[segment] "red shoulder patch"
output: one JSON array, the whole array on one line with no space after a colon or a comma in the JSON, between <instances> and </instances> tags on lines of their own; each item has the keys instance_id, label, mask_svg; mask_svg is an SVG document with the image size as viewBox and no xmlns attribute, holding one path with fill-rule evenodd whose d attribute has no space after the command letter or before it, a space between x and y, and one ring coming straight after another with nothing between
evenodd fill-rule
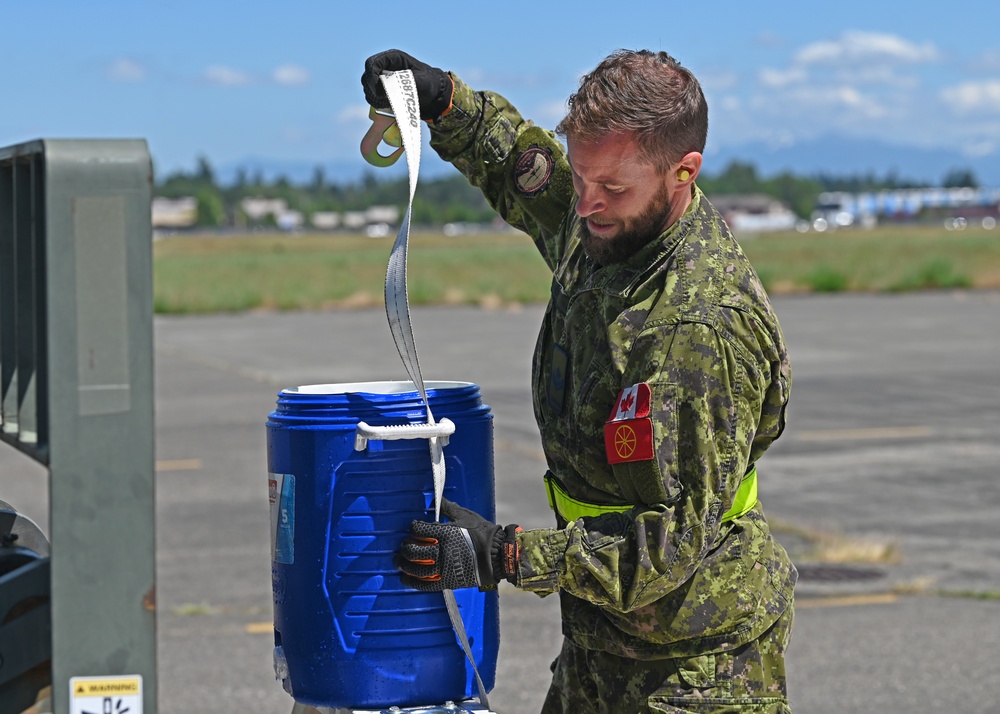
<instances>
[{"instance_id":1,"label":"red shoulder patch","mask_svg":"<svg viewBox=\"0 0 1000 714\"><path fill-rule=\"evenodd\" d=\"M652 425L650 415L650 400L651 392L648 383L639 383L620 391L613 409L604 427L605 448L609 464L652 460L654 456Z\"/></svg>"}]
</instances>

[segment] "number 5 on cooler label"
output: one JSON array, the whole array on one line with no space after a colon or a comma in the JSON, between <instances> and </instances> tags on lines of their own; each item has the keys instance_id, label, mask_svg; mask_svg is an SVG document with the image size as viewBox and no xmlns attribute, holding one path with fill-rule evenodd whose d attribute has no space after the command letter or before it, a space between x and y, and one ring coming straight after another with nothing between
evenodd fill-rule
<instances>
[{"instance_id":1,"label":"number 5 on cooler label","mask_svg":"<svg viewBox=\"0 0 1000 714\"><path fill-rule=\"evenodd\" d=\"M294 563L295 491L295 477L290 474L273 474L269 475L269 492L271 535L271 548L272 562L290 564Z\"/></svg>"}]
</instances>

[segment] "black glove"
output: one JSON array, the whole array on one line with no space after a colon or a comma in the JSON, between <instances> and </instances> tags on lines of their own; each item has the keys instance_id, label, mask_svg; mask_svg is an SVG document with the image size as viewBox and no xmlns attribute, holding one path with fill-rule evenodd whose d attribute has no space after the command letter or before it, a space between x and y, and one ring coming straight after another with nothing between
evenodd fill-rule
<instances>
[{"instance_id":1,"label":"black glove","mask_svg":"<svg viewBox=\"0 0 1000 714\"><path fill-rule=\"evenodd\" d=\"M476 586L481 590L494 589L501 578L515 584L517 568L517 554L516 533L522 530L517 524L503 527L490 522L478 514L447 500L442 500L441 511L451 522L441 523L413 521L411 525L411 537L404 540L394 559L395 566L403 573L402 580L405 585L423 591L451 590Z\"/></svg>"},{"instance_id":2,"label":"black glove","mask_svg":"<svg viewBox=\"0 0 1000 714\"><path fill-rule=\"evenodd\" d=\"M429 121L437 120L450 109L455 86L450 76L442 70L428 65L399 50L389 50L372 56L367 59L361 80L366 101L374 108L385 111L391 110L390 103L379 78L383 72L391 71L412 70L418 95L421 119Z\"/></svg>"}]
</instances>

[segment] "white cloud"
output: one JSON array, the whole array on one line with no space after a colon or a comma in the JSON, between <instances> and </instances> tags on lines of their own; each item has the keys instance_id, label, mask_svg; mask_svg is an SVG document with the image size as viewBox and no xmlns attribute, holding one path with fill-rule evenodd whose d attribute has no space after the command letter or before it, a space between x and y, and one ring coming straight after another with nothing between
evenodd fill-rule
<instances>
[{"instance_id":1,"label":"white cloud","mask_svg":"<svg viewBox=\"0 0 1000 714\"><path fill-rule=\"evenodd\" d=\"M766 96L760 95L753 98L752 107L755 111L787 117L794 115L801 117L810 117L811 125L814 129L817 124L828 123L849 118L868 120L882 118L888 114L887 108L874 98L849 85L829 86L810 85L799 86Z\"/></svg>"},{"instance_id":2,"label":"white cloud","mask_svg":"<svg viewBox=\"0 0 1000 714\"><path fill-rule=\"evenodd\" d=\"M729 112L736 112L742 109L742 102L739 97L731 96L726 96L721 99L720 104L720 108Z\"/></svg>"},{"instance_id":3,"label":"white cloud","mask_svg":"<svg viewBox=\"0 0 1000 714\"><path fill-rule=\"evenodd\" d=\"M969 63L969 67L972 71L979 72L1000 72L1000 49L995 49L984 52L975 58Z\"/></svg>"},{"instance_id":4,"label":"white cloud","mask_svg":"<svg viewBox=\"0 0 1000 714\"><path fill-rule=\"evenodd\" d=\"M230 87L245 86L251 82L251 77L247 73L222 65L214 65L207 68L202 75L204 80L214 85Z\"/></svg>"},{"instance_id":5,"label":"white cloud","mask_svg":"<svg viewBox=\"0 0 1000 714\"><path fill-rule=\"evenodd\" d=\"M763 139L768 146L772 149L786 148L795 145L796 139L793 133L786 129L779 129L766 135Z\"/></svg>"},{"instance_id":6,"label":"white cloud","mask_svg":"<svg viewBox=\"0 0 1000 714\"><path fill-rule=\"evenodd\" d=\"M916 44L893 34L860 31L854 30L844 32L839 39L819 41L805 46L796 53L795 62L803 64L834 64L872 62L885 62L910 64L936 61L942 55L932 43Z\"/></svg>"},{"instance_id":7,"label":"white cloud","mask_svg":"<svg viewBox=\"0 0 1000 714\"><path fill-rule=\"evenodd\" d=\"M311 75L304 67L287 63L277 67L267 75L254 74L225 65L213 65L205 69L202 74L202 79L210 84L225 87L241 87L253 84L266 84L271 83L282 86L298 86L306 84L311 80Z\"/></svg>"},{"instance_id":8,"label":"white cloud","mask_svg":"<svg viewBox=\"0 0 1000 714\"><path fill-rule=\"evenodd\" d=\"M827 90L819 90L813 93L813 98L817 100L819 104L823 104L843 107L864 117L871 118L879 118L885 116L887 112L884 106L873 98L861 93L854 87L846 86L834 87Z\"/></svg>"},{"instance_id":9,"label":"white cloud","mask_svg":"<svg viewBox=\"0 0 1000 714\"><path fill-rule=\"evenodd\" d=\"M856 109L861 109L869 113L878 113L879 111L876 103L867 99L854 87L845 86L835 89L830 95L831 101Z\"/></svg>"},{"instance_id":10,"label":"white cloud","mask_svg":"<svg viewBox=\"0 0 1000 714\"><path fill-rule=\"evenodd\" d=\"M769 30L765 30L754 37L754 43L759 46L771 48L782 47L786 45L785 38Z\"/></svg>"},{"instance_id":11,"label":"white cloud","mask_svg":"<svg viewBox=\"0 0 1000 714\"><path fill-rule=\"evenodd\" d=\"M351 105L344 108L335 116L335 121L342 124L351 123L362 121L369 121L369 113L370 109L367 104L361 104L357 105Z\"/></svg>"},{"instance_id":12,"label":"white cloud","mask_svg":"<svg viewBox=\"0 0 1000 714\"><path fill-rule=\"evenodd\" d=\"M991 155L997 151L999 147L996 141L987 140L983 140L965 146L962 150L963 155L972 158L980 158Z\"/></svg>"},{"instance_id":13,"label":"white cloud","mask_svg":"<svg viewBox=\"0 0 1000 714\"><path fill-rule=\"evenodd\" d=\"M977 111L1000 111L1000 80L988 80L966 82L943 90L941 94L942 99L951 107L961 113L965 113Z\"/></svg>"},{"instance_id":14,"label":"white cloud","mask_svg":"<svg viewBox=\"0 0 1000 714\"><path fill-rule=\"evenodd\" d=\"M291 64L285 64L276 68L271 75L275 83L285 86L294 86L307 84L310 80L310 73L305 69L297 65Z\"/></svg>"},{"instance_id":15,"label":"white cloud","mask_svg":"<svg viewBox=\"0 0 1000 714\"><path fill-rule=\"evenodd\" d=\"M144 80L147 74L147 70L141 63L129 58L118 58L111 63L107 69L107 76L114 81L119 82L138 82Z\"/></svg>"},{"instance_id":16,"label":"white cloud","mask_svg":"<svg viewBox=\"0 0 1000 714\"><path fill-rule=\"evenodd\" d=\"M824 41L788 47L784 62L771 59L752 69L741 65L741 74L749 80L709 98L714 124L709 136L729 144L770 141L782 131L797 141L828 135L848 136L951 150L957 155L982 160L1000 156L1000 48L979 53L972 59L961 61L945 55L943 46L902 35L856 31L828 36Z\"/></svg>"},{"instance_id":17,"label":"white cloud","mask_svg":"<svg viewBox=\"0 0 1000 714\"><path fill-rule=\"evenodd\" d=\"M944 58L932 43L914 42L893 34L853 30L825 40L791 49L786 63L757 68L752 83L744 86L744 92L731 92L743 98L740 120L745 126L738 131L743 134L755 127L790 131L796 138L827 133L892 136L919 133L926 122L925 107L934 102L922 88L927 79L927 66Z\"/></svg>"},{"instance_id":18,"label":"white cloud","mask_svg":"<svg viewBox=\"0 0 1000 714\"><path fill-rule=\"evenodd\" d=\"M801 67L793 67L786 70L782 70L766 68L761 69L758 73L758 78L763 86L777 88L804 81L807 75L805 69Z\"/></svg>"},{"instance_id":19,"label":"white cloud","mask_svg":"<svg viewBox=\"0 0 1000 714\"><path fill-rule=\"evenodd\" d=\"M863 64L836 69L835 76L839 82L855 85L882 85L906 89L911 89L919 86L920 80L912 74L900 73L898 68L885 64Z\"/></svg>"},{"instance_id":20,"label":"white cloud","mask_svg":"<svg viewBox=\"0 0 1000 714\"><path fill-rule=\"evenodd\" d=\"M699 71L697 75L700 84L705 92L720 91L730 90L738 85L740 80L739 76L734 72L723 70L709 70L705 71Z\"/></svg>"}]
</instances>

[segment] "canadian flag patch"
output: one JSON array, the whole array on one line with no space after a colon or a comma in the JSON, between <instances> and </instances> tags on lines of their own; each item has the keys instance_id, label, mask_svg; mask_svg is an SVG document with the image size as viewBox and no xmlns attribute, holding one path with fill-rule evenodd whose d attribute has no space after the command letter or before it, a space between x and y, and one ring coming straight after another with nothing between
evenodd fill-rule
<instances>
[{"instance_id":1,"label":"canadian flag patch","mask_svg":"<svg viewBox=\"0 0 1000 714\"><path fill-rule=\"evenodd\" d=\"M652 460L654 456L650 402L651 391L648 383L642 382L622 390L619 394L614 407L604 427L604 435L607 457L610 464Z\"/></svg>"}]
</instances>

